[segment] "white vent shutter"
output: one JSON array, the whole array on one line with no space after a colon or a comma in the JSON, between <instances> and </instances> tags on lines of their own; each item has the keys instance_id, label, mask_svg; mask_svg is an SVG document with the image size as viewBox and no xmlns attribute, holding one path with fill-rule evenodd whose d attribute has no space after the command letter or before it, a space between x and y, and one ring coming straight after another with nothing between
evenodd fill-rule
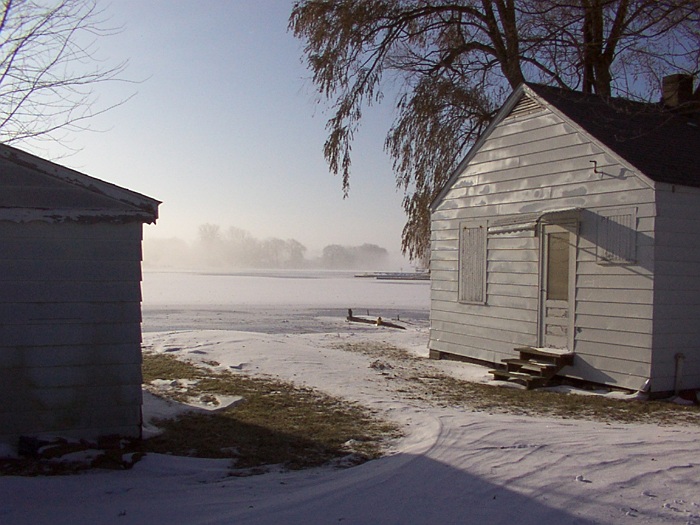
<instances>
[{"instance_id":1,"label":"white vent shutter","mask_svg":"<svg viewBox=\"0 0 700 525\"><path fill-rule=\"evenodd\" d=\"M636 255L636 209L630 207L629 209L607 210L599 212L597 243L597 252L598 262L602 264L619 264L634 263Z\"/></svg>"},{"instance_id":2,"label":"white vent shutter","mask_svg":"<svg viewBox=\"0 0 700 525\"><path fill-rule=\"evenodd\" d=\"M460 267L459 298L460 302L481 303L485 302L486 235L487 229L485 224L470 224L461 226L460 241Z\"/></svg>"},{"instance_id":3,"label":"white vent shutter","mask_svg":"<svg viewBox=\"0 0 700 525\"><path fill-rule=\"evenodd\" d=\"M511 111L508 116L508 118L513 118L525 115L536 112L542 109L540 105L537 101L526 95L523 95L519 101Z\"/></svg>"}]
</instances>

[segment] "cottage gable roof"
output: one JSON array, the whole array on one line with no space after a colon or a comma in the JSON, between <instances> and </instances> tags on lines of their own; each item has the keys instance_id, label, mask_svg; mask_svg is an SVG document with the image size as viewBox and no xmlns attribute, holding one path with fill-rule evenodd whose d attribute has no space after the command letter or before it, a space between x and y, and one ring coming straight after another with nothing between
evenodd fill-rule
<instances>
[{"instance_id":1,"label":"cottage gable roof","mask_svg":"<svg viewBox=\"0 0 700 525\"><path fill-rule=\"evenodd\" d=\"M118 222L137 221L151 223L157 220L159 201L138 193L89 176L40 158L9 146L0 144L0 220L19 222L38 220L53 222L75 221L82 222Z\"/></svg>"},{"instance_id":2,"label":"cottage gable roof","mask_svg":"<svg viewBox=\"0 0 700 525\"><path fill-rule=\"evenodd\" d=\"M659 104L641 103L619 98L605 98L538 84L523 84L513 92L489 126L459 165L432 204L433 210L440 203L447 192L498 124L508 117L520 116L546 108L552 109L650 179L657 182L700 187L700 119L695 115L685 115L669 111Z\"/></svg>"}]
</instances>

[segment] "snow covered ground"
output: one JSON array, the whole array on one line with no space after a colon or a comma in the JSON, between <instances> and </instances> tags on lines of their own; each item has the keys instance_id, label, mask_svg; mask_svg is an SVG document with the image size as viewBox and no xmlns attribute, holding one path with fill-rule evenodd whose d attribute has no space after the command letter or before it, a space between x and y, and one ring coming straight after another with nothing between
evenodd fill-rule
<instances>
[{"instance_id":1,"label":"snow covered ground","mask_svg":"<svg viewBox=\"0 0 700 525\"><path fill-rule=\"evenodd\" d=\"M92 471L82 475L32 478L0 477L0 524L320 524L682 524L700 524L700 429L680 426L628 425L467 412L457 407L437 408L427 400L413 399L401 392L399 376L370 366L376 357L338 349L338 343L376 341L403 347L417 355L427 356L428 320L428 284L424 282L384 282L352 278L345 274L298 273L227 275L148 273L144 275L144 344L153 351L166 351L195 360L213 360L242 373L274 375L361 402L403 425L406 434L384 458L345 470L325 468L294 472L276 472L244 478L228 476L228 461L149 455L128 471ZM479 381L488 380L485 368L461 363L426 361L417 366ZM356 314L400 318L409 328L404 331L347 323L343 319L349 306Z\"/></svg>"}]
</instances>

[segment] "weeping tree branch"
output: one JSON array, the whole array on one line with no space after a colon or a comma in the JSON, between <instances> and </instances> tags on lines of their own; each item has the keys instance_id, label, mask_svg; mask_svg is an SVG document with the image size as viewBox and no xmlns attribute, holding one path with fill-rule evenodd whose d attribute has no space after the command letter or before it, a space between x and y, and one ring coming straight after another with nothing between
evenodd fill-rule
<instances>
[{"instance_id":1,"label":"weeping tree branch","mask_svg":"<svg viewBox=\"0 0 700 525\"><path fill-rule=\"evenodd\" d=\"M304 55L319 93L329 102L332 114L327 123L328 138L324 146L324 154L332 173L341 175L345 196L349 190L353 140L361 122L364 110L381 101L387 88L396 98L396 119L389 128L384 148L392 158L397 185L404 193L403 208L408 215L401 246L412 259L424 256L429 248L429 205L459 161L486 126L509 91L524 81L545 83L610 96L614 91L629 92L632 85L640 95L668 69L697 73L700 59L700 0L299 0L294 4L288 28L304 43Z\"/></svg>"}]
</instances>

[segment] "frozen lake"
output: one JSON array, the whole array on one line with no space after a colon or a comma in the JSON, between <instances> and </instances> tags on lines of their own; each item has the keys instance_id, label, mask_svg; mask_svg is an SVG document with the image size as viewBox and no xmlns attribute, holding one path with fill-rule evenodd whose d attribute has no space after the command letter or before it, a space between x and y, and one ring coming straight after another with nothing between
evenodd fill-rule
<instances>
[{"instance_id":1,"label":"frozen lake","mask_svg":"<svg viewBox=\"0 0 700 525\"><path fill-rule=\"evenodd\" d=\"M167 272L145 271L143 277L143 332L197 329L215 329L238 330L268 333L316 333L331 330L336 326L333 320L346 317L348 307L357 315L381 316L386 319L427 321L429 309L429 281L399 281L356 278L352 272L293 271L189 272Z\"/></svg>"}]
</instances>

